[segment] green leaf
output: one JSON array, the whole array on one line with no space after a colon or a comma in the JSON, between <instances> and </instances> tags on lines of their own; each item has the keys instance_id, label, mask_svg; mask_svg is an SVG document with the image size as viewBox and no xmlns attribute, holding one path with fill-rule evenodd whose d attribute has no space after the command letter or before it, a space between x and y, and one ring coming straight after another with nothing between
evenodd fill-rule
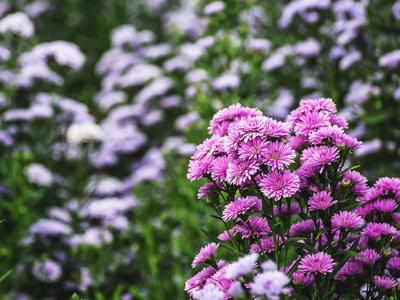
<instances>
[{"instance_id":1,"label":"green leaf","mask_svg":"<svg viewBox=\"0 0 400 300\"><path fill-rule=\"evenodd\" d=\"M80 297L75 293L71 296L70 300L80 300Z\"/></svg>"},{"instance_id":2,"label":"green leaf","mask_svg":"<svg viewBox=\"0 0 400 300\"><path fill-rule=\"evenodd\" d=\"M288 276L290 277L295 271L300 263L301 259L297 259L299 260L292 266L287 275Z\"/></svg>"},{"instance_id":3,"label":"green leaf","mask_svg":"<svg viewBox=\"0 0 400 300\"><path fill-rule=\"evenodd\" d=\"M345 255L347 255L357 257L367 257L365 256L360 254L354 251L350 250L343 250L345 251L340 251L336 252L333 256L334 257Z\"/></svg>"},{"instance_id":4,"label":"green leaf","mask_svg":"<svg viewBox=\"0 0 400 300\"><path fill-rule=\"evenodd\" d=\"M0 282L1 282L14 270L12 269L8 271L1 277L0 278Z\"/></svg>"},{"instance_id":5,"label":"green leaf","mask_svg":"<svg viewBox=\"0 0 400 300\"><path fill-rule=\"evenodd\" d=\"M293 246L301 248L306 250L311 254L315 253L318 251L315 248L308 244L297 242L290 242L289 244L293 245Z\"/></svg>"}]
</instances>

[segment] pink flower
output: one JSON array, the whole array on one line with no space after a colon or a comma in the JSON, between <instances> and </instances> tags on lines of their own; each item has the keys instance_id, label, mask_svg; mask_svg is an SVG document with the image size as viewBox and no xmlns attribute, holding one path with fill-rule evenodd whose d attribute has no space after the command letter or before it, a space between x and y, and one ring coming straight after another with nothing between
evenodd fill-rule
<instances>
[{"instance_id":1,"label":"pink flower","mask_svg":"<svg viewBox=\"0 0 400 300\"><path fill-rule=\"evenodd\" d=\"M262 253L262 254L266 253L270 253L274 251L274 240L272 236L268 237L264 237L260 239L261 247L262 245L262 251L258 243L255 243L251 245L250 253ZM278 235L276 238L278 245L281 245L282 244L282 240Z\"/></svg>"},{"instance_id":2,"label":"pink flower","mask_svg":"<svg viewBox=\"0 0 400 300\"><path fill-rule=\"evenodd\" d=\"M374 204L374 207L379 211L386 213L392 212L396 210L398 206L398 205L395 200L391 199L385 199L381 200L377 200Z\"/></svg>"},{"instance_id":3,"label":"pink flower","mask_svg":"<svg viewBox=\"0 0 400 300\"><path fill-rule=\"evenodd\" d=\"M251 179L251 176L256 174L259 169L259 163L255 161L244 161L238 160L229 163L229 167L227 171L227 176L226 181L230 184L236 185L240 185L247 181Z\"/></svg>"},{"instance_id":4,"label":"pink flower","mask_svg":"<svg viewBox=\"0 0 400 300\"><path fill-rule=\"evenodd\" d=\"M331 273L335 264L333 263L334 261L329 254L327 254L323 252L319 252L315 254L309 254L304 257L301 261L299 267L298 267L301 272L308 274L315 274L320 273L322 274Z\"/></svg>"},{"instance_id":5,"label":"pink flower","mask_svg":"<svg viewBox=\"0 0 400 300\"><path fill-rule=\"evenodd\" d=\"M380 289L384 289L384 290L393 288L397 286L395 279L388 277L390 276L374 276L373 280L371 281Z\"/></svg>"},{"instance_id":6,"label":"pink flower","mask_svg":"<svg viewBox=\"0 0 400 300\"><path fill-rule=\"evenodd\" d=\"M262 208L261 200L254 196L249 196L245 198L237 198L232 202L226 205L223 212L223 216L222 218L224 222L225 222L236 219L239 215L245 214L248 211L252 209L259 210Z\"/></svg>"},{"instance_id":7,"label":"pink flower","mask_svg":"<svg viewBox=\"0 0 400 300\"><path fill-rule=\"evenodd\" d=\"M325 165L330 165L334 162L338 162L337 161L339 157L339 152L337 148L335 147L322 146L318 146L310 149L314 149L313 150L310 156L307 160L306 163L312 165L316 165L320 166Z\"/></svg>"},{"instance_id":8,"label":"pink flower","mask_svg":"<svg viewBox=\"0 0 400 300\"><path fill-rule=\"evenodd\" d=\"M324 210L336 203L338 202L337 200L333 200L333 199L327 191L322 191L316 193L312 195L308 201L309 209L311 211L320 210Z\"/></svg>"},{"instance_id":9,"label":"pink flower","mask_svg":"<svg viewBox=\"0 0 400 300\"><path fill-rule=\"evenodd\" d=\"M301 211L301 209L299 205L295 203L291 203L289 207L287 204L283 204L281 207L280 212L278 206L274 206L273 211L274 217L279 217L285 215L295 215L300 213Z\"/></svg>"},{"instance_id":10,"label":"pink flower","mask_svg":"<svg viewBox=\"0 0 400 300\"><path fill-rule=\"evenodd\" d=\"M254 231L254 236L258 236L267 234L267 233L271 232L271 230L266 219L259 216L254 216L249 222L250 226L246 223L242 221L234 227L235 232L237 232L242 233L242 237L244 238L248 238L252 236Z\"/></svg>"},{"instance_id":11,"label":"pink flower","mask_svg":"<svg viewBox=\"0 0 400 300\"><path fill-rule=\"evenodd\" d=\"M300 186L300 180L298 176L292 173L288 170L284 170L282 174L277 170L272 170L263 178L262 178L260 183L261 191L265 196L269 198L273 198L277 201L281 199L282 197L287 198L292 196L299 190Z\"/></svg>"},{"instance_id":12,"label":"pink flower","mask_svg":"<svg viewBox=\"0 0 400 300\"><path fill-rule=\"evenodd\" d=\"M332 224L332 228L343 229L351 229L361 227L364 223L364 219L355 213L347 211L340 211L340 212L333 215L331 220Z\"/></svg>"},{"instance_id":13,"label":"pink flower","mask_svg":"<svg viewBox=\"0 0 400 300\"><path fill-rule=\"evenodd\" d=\"M289 236L292 237L300 237L304 235L306 233L313 231L315 227L314 221L312 220L304 220L292 225L289 232Z\"/></svg>"},{"instance_id":14,"label":"pink flower","mask_svg":"<svg viewBox=\"0 0 400 300\"><path fill-rule=\"evenodd\" d=\"M312 111L313 112L308 112L301 116L300 116L299 120L294 127L294 130L296 134L303 135L308 135L312 132L317 130L320 128L325 127L330 125L329 118L328 114L324 112L320 112Z\"/></svg>"},{"instance_id":15,"label":"pink flower","mask_svg":"<svg viewBox=\"0 0 400 300\"><path fill-rule=\"evenodd\" d=\"M251 140L246 143L242 142L239 143L237 154L241 160L259 160L267 155L268 151L268 145L271 143L264 138L258 137L252 140Z\"/></svg>"},{"instance_id":16,"label":"pink flower","mask_svg":"<svg viewBox=\"0 0 400 300\"><path fill-rule=\"evenodd\" d=\"M375 264L375 262L382 256L373 249L366 249L358 253L367 257L355 257L354 259L364 264L370 265Z\"/></svg>"},{"instance_id":17,"label":"pink flower","mask_svg":"<svg viewBox=\"0 0 400 300\"><path fill-rule=\"evenodd\" d=\"M261 163L269 166L273 169L278 169L282 170L289 165L294 162L294 158L296 157L295 151L285 144L279 141L269 143L266 147L266 154Z\"/></svg>"},{"instance_id":18,"label":"pink flower","mask_svg":"<svg viewBox=\"0 0 400 300\"><path fill-rule=\"evenodd\" d=\"M386 223L378 223L372 222L367 224L366 228L364 228L362 232L362 236L366 236L371 239L377 241L384 235L394 236L397 234L397 230L393 227Z\"/></svg>"},{"instance_id":19,"label":"pink flower","mask_svg":"<svg viewBox=\"0 0 400 300\"><path fill-rule=\"evenodd\" d=\"M340 280L344 281L345 280L351 276L353 276L363 272L363 267L361 263L357 262L347 262L339 271L334 278L336 280Z\"/></svg>"},{"instance_id":20,"label":"pink flower","mask_svg":"<svg viewBox=\"0 0 400 300\"><path fill-rule=\"evenodd\" d=\"M219 246L220 245L213 242L212 242L202 248L201 249L199 253L194 259L192 263L192 268L193 268L205 262L210 259L215 252Z\"/></svg>"}]
</instances>

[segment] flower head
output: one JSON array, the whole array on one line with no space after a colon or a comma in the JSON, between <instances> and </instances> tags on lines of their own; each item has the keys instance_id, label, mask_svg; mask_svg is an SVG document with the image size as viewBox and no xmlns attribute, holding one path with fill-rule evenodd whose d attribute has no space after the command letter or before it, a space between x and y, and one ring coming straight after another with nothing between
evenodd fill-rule
<instances>
[{"instance_id":1,"label":"flower head","mask_svg":"<svg viewBox=\"0 0 400 300\"><path fill-rule=\"evenodd\" d=\"M241 198L237 198L232 202L226 205L224 209L222 218L224 222L225 222L236 219L238 216L244 214L251 209L260 210L262 206L261 201L261 200L254 196L247 196L249 197Z\"/></svg>"},{"instance_id":2,"label":"flower head","mask_svg":"<svg viewBox=\"0 0 400 300\"><path fill-rule=\"evenodd\" d=\"M347 211L340 211L340 212L333 215L331 220L332 224L332 228L345 229L351 229L361 227L364 223L364 219L355 213Z\"/></svg>"},{"instance_id":3,"label":"flower head","mask_svg":"<svg viewBox=\"0 0 400 300\"><path fill-rule=\"evenodd\" d=\"M293 196L300 188L300 180L298 176L292 173L288 170L284 170L282 173L277 170L272 170L262 179L260 183L261 191L266 197L273 198L277 201L283 197L285 198Z\"/></svg>"},{"instance_id":4,"label":"flower head","mask_svg":"<svg viewBox=\"0 0 400 300\"><path fill-rule=\"evenodd\" d=\"M282 170L286 167L293 163L296 156L295 151L287 145L279 141L269 143L266 147L266 154L261 163L268 165L273 169L278 169Z\"/></svg>"},{"instance_id":5,"label":"flower head","mask_svg":"<svg viewBox=\"0 0 400 300\"><path fill-rule=\"evenodd\" d=\"M384 290L393 288L397 286L397 282L394 279L384 275L385 276L374 276L373 280L372 281L379 289L383 289Z\"/></svg>"},{"instance_id":6,"label":"flower head","mask_svg":"<svg viewBox=\"0 0 400 300\"><path fill-rule=\"evenodd\" d=\"M309 208L310 211L319 210L324 210L336 203L338 202L337 200L333 200L333 199L330 194L326 191L322 191L316 193L311 196L308 202Z\"/></svg>"},{"instance_id":7,"label":"flower head","mask_svg":"<svg viewBox=\"0 0 400 300\"><path fill-rule=\"evenodd\" d=\"M193 268L205 262L211 258L219 246L220 245L213 242L212 242L202 248L201 249L199 253L194 259L192 263L192 268Z\"/></svg>"},{"instance_id":8,"label":"flower head","mask_svg":"<svg viewBox=\"0 0 400 300\"><path fill-rule=\"evenodd\" d=\"M366 249L358 253L367 257L355 257L355 260L360 262L364 264L370 265L375 264L375 262L382 256L373 249Z\"/></svg>"},{"instance_id":9,"label":"flower head","mask_svg":"<svg viewBox=\"0 0 400 300\"><path fill-rule=\"evenodd\" d=\"M277 300L281 294L287 294L289 290L285 287L290 281L288 277L283 273L279 271L275 270L276 271L270 271L259 274L254 277L254 282L250 283L250 286L254 294L259 295L265 295L268 299Z\"/></svg>"},{"instance_id":10,"label":"flower head","mask_svg":"<svg viewBox=\"0 0 400 300\"><path fill-rule=\"evenodd\" d=\"M193 295L193 299L198 300L223 300L225 295L226 294L222 291L216 288L217 287L213 284L206 284L203 289L194 292Z\"/></svg>"},{"instance_id":11,"label":"flower head","mask_svg":"<svg viewBox=\"0 0 400 300\"><path fill-rule=\"evenodd\" d=\"M333 271L334 264L334 260L332 259L330 255L323 252L319 252L315 254L309 254L304 257L301 261L299 266L299 270L307 274L315 274L319 273L323 274L330 273Z\"/></svg>"},{"instance_id":12,"label":"flower head","mask_svg":"<svg viewBox=\"0 0 400 300\"><path fill-rule=\"evenodd\" d=\"M363 267L361 263L357 262L347 262L339 271L335 276L334 279L343 281L350 277L358 274L362 272L363 272Z\"/></svg>"},{"instance_id":13,"label":"flower head","mask_svg":"<svg viewBox=\"0 0 400 300\"><path fill-rule=\"evenodd\" d=\"M246 255L240 258L239 258L237 262L234 262L226 267L226 271L225 276L228 279L232 279L238 277L236 276L244 275L248 273L253 270L256 266L256 263L258 259L258 254L254 253Z\"/></svg>"}]
</instances>

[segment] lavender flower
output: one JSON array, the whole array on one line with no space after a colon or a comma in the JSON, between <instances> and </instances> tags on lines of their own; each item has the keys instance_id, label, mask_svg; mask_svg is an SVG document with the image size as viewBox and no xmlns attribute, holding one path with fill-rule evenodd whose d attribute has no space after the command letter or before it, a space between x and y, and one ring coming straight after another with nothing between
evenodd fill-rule
<instances>
[{"instance_id":1,"label":"lavender flower","mask_svg":"<svg viewBox=\"0 0 400 300\"><path fill-rule=\"evenodd\" d=\"M52 260L47 260L43 262L40 262L36 261L33 267L33 271L32 271L35 277L41 281L48 282L56 282L61 277L62 273L62 271L61 266Z\"/></svg>"},{"instance_id":2,"label":"lavender flower","mask_svg":"<svg viewBox=\"0 0 400 300\"><path fill-rule=\"evenodd\" d=\"M204 7L204 13L207 15L213 15L218 13L225 9L225 3L221 1L216 1L210 3Z\"/></svg>"},{"instance_id":3,"label":"lavender flower","mask_svg":"<svg viewBox=\"0 0 400 300\"><path fill-rule=\"evenodd\" d=\"M259 295L263 295L272 300L276 300L280 299L280 294L287 294L289 291L289 289L284 287L290 282L288 277L283 273L276 270L277 271L270 271L259 274L254 277L254 282L250 283L250 286L254 294Z\"/></svg>"},{"instance_id":4,"label":"lavender flower","mask_svg":"<svg viewBox=\"0 0 400 300\"><path fill-rule=\"evenodd\" d=\"M29 181L37 184L41 186L50 186L53 182L53 176L51 172L42 165L40 164L31 164L27 169L27 176Z\"/></svg>"},{"instance_id":5,"label":"lavender flower","mask_svg":"<svg viewBox=\"0 0 400 300\"><path fill-rule=\"evenodd\" d=\"M213 284L208 284L204 286L204 288L198 291L195 291L193 294L193 299L196 300L223 300L225 295L224 292L216 288L217 287Z\"/></svg>"},{"instance_id":6,"label":"lavender flower","mask_svg":"<svg viewBox=\"0 0 400 300\"><path fill-rule=\"evenodd\" d=\"M26 14L19 12L15 12L17 13L10 14L0 20L0 32L4 34L9 33L15 34L25 39L31 38L34 34L34 28L33 24Z\"/></svg>"},{"instance_id":7,"label":"lavender flower","mask_svg":"<svg viewBox=\"0 0 400 300\"><path fill-rule=\"evenodd\" d=\"M252 271L255 267L259 256L255 253L253 253L242 257L238 259L238 261L231 264L226 267L226 271L225 276L226 278L231 279L235 278L241 275L244 275Z\"/></svg>"},{"instance_id":8,"label":"lavender flower","mask_svg":"<svg viewBox=\"0 0 400 300\"><path fill-rule=\"evenodd\" d=\"M240 79L237 75L229 74L228 75L224 75L218 78L213 81L212 86L214 90L226 90L230 88L238 88L240 85Z\"/></svg>"}]
</instances>

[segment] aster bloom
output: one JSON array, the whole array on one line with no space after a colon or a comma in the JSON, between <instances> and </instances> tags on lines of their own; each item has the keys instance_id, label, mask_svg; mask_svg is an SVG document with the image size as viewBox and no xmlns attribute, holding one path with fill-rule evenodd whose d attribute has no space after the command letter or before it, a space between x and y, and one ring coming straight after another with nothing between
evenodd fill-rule
<instances>
[{"instance_id":1,"label":"aster bloom","mask_svg":"<svg viewBox=\"0 0 400 300\"><path fill-rule=\"evenodd\" d=\"M270 271L259 274L254 277L254 282L250 283L251 288L253 293L257 295L263 295L267 297L267 299L276 300L280 299L280 294L287 294L289 290L286 286L290 281L288 277L284 273L277 271Z\"/></svg>"},{"instance_id":2,"label":"aster bloom","mask_svg":"<svg viewBox=\"0 0 400 300\"><path fill-rule=\"evenodd\" d=\"M371 222L367 224L367 226L363 229L362 234L362 236L365 236L371 239L376 241L380 239L381 239L382 235L387 236L385 235L391 236L395 236L398 232L395 228L386 223L379 223Z\"/></svg>"},{"instance_id":3,"label":"aster bloom","mask_svg":"<svg viewBox=\"0 0 400 300\"><path fill-rule=\"evenodd\" d=\"M311 274L307 274L296 272L295 271L292 275L292 280L294 284L300 284L304 286L305 287L311 285L315 283L315 276Z\"/></svg>"},{"instance_id":4,"label":"aster bloom","mask_svg":"<svg viewBox=\"0 0 400 300\"><path fill-rule=\"evenodd\" d=\"M343 175L342 184L342 185L346 184L350 184L353 186L352 187L351 191L361 196L365 194L367 192L368 188L366 182L367 184L367 179L358 172L356 171L348 171Z\"/></svg>"},{"instance_id":5,"label":"aster bloom","mask_svg":"<svg viewBox=\"0 0 400 300\"><path fill-rule=\"evenodd\" d=\"M29 166L26 171L29 181L41 186L49 186L53 183L54 179L53 178L53 174L46 168L43 165L35 163Z\"/></svg>"},{"instance_id":6,"label":"aster bloom","mask_svg":"<svg viewBox=\"0 0 400 300\"><path fill-rule=\"evenodd\" d=\"M390 258L386 266L386 268L392 272L393 273L398 273L400 270L400 257L396 257L398 256Z\"/></svg>"},{"instance_id":7,"label":"aster bloom","mask_svg":"<svg viewBox=\"0 0 400 300\"><path fill-rule=\"evenodd\" d=\"M339 271L335 276L334 279L343 281L352 276L359 274L363 272L363 267L361 263L357 262L347 262Z\"/></svg>"},{"instance_id":8,"label":"aster bloom","mask_svg":"<svg viewBox=\"0 0 400 300\"><path fill-rule=\"evenodd\" d=\"M273 198L277 201L282 198L287 198L292 196L299 190L300 186L300 180L298 176L290 172L289 170L285 170L281 173L277 170L271 170L260 182L261 191L265 196L269 198Z\"/></svg>"},{"instance_id":9,"label":"aster bloom","mask_svg":"<svg viewBox=\"0 0 400 300\"><path fill-rule=\"evenodd\" d=\"M322 191L316 193L312 195L308 201L309 209L311 211L320 210L324 210L336 203L338 202L337 200L333 200L333 199L330 194L326 191Z\"/></svg>"},{"instance_id":10,"label":"aster bloom","mask_svg":"<svg viewBox=\"0 0 400 300\"><path fill-rule=\"evenodd\" d=\"M196 300L223 300L225 295L226 294L222 291L216 288L217 287L213 284L206 284L203 289L194 292L193 295L193 299Z\"/></svg>"},{"instance_id":11,"label":"aster bloom","mask_svg":"<svg viewBox=\"0 0 400 300\"><path fill-rule=\"evenodd\" d=\"M389 213L395 211L398 207L398 205L394 199L383 199L381 200L376 200L378 201L374 202L374 206L376 209L377 210L385 213Z\"/></svg>"},{"instance_id":12,"label":"aster bloom","mask_svg":"<svg viewBox=\"0 0 400 300\"><path fill-rule=\"evenodd\" d=\"M217 183L209 182L207 182L200 188L197 195L198 199L206 199L210 197L218 195L219 188L221 188L221 184Z\"/></svg>"},{"instance_id":13,"label":"aster bloom","mask_svg":"<svg viewBox=\"0 0 400 300\"><path fill-rule=\"evenodd\" d=\"M382 256L373 249L366 249L358 253L367 257L355 257L354 259L364 264L370 265L375 264L375 262Z\"/></svg>"},{"instance_id":14,"label":"aster bloom","mask_svg":"<svg viewBox=\"0 0 400 300\"><path fill-rule=\"evenodd\" d=\"M383 275L385 276L374 276L373 280L372 281L378 288L384 290L393 288L397 286L397 282L393 278Z\"/></svg>"},{"instance_id":15,"label":"aster bloom","mask_svg":"<svg viewBox=\"0 0 400 300\"><path fill-rule=\"evenodd\" d=\"M208 129L210 134L217 134L221 135L221 136L225 134L229 126L226 126L234 123L239 120L250 116L254 117L255 116L262 116L262 112L255 108L243 107L238 103L230 106L219 111L215 114L210 122ZM224 128L226 129L222 132L218 129Z\"/></svg>"},{"instance_id":16,"label":"aster bloom","mask_svg":"<svg viewBox=\"0 0 400 300\"><path fill-rule=\"evenodd\" d=\"M255 243L251 245L250 252L253 253L259 253L263 254L266 253L270 253L274 251L275 249L274 244L274 240L272 236L268 237L264 237L260 238L260 241L262 249L260 247L258 243ZM282 244L282 240L278 235L276 238L278 245L280 245Z\"/></svg>"},{"instance_id":17,"label":"aster bloom","mask_svg":"<svg viewBox=\"0 0 400 300\"><path fill-rule=\"evenodd\" d=\"M315 226L314 221L312 220L304 220L292 225L289 232L289 236L292 237L300 237L304 235L306 233L308 233L314 230Z\"/></svg>"},{"instance_id":18,"label":"aster bloom","mask_svg":"<svg viewBox=\"0 0 400 300\"><path fill-rule=\"evenodd\" d=\"M252 236L253 236L253 231L255 236L258 236L266 234L270 232L271 232L271 230L268 224L268 221L264 218L259 216L255 216L245 223L245 222L241 220L239 224L235 225L234 230L235 232L242 233L242 237L244 238L248 238ZM248 222L250 226L247 224Z\"/></svg>"},{"instance_id":19,"label":"aster bloom","mask_svg":"<svg viewBox=\"0 0 400 300\"><path fill-rule=\"evenodd\" d=\"M54 282L58 280L61 276L62 274L62 270L60 265L52 260L47 260L43 262L35 262L34 266L33 267L33 273L35 277L41 281L48 282Z\"/></svg>"},{"instance_id":20,"label":"aster bloom","mask_svg":"<svg viewBox=\"0 0 400 300\"><path fill-rule=\"evenodd\" d=\"M323 274L330 273L333 271L334 264L334 260L332 259L330 255L323 252L319 252L315 254L308 254L303 258L301 260L299 267L298 267L301 272L308 274L315 274L319 273Z\"/></svg>"},{"instance_id":21,"label":"aster bloom","mask_svg":"<svg viewBox=\"0 0 400 300\"><path fill-rule=\"evenodd\" d=\"M192 181L201 179L204 176L210 173L211 166L213 159L212 157L205 157L199 160L194 160L192 159L189 163L189 171L186 177Z\"/></svg>"},{"instance_id":22,"label":"aster bloom","mask_svg":"<svg viewBox=\"0 0 400 300\"><path fill-rule=\"evenodd\" d=\"M332 228L343 229L349 230L354 228L358 228L362 226L364 222L363 218L355 213L347 211L340 211L340 212L333 215L331 220L332 224Z\"/></svg>"},{"instance_id":23,"label":"aster bloom","mask_svg":"<svg viewBox=\"0 0 400 300\"><path fill-rule=\"evenodd\" d=\"M201 248L200 252L199 253L194 259L192 263L192 268L193 268L205 262L211 258L219 246L220 245L213 242Z\"/></svg>"},{"instance_id":24,"label":"aster bloom","mask_svg":"<svg viewBox=\"0 0 400 300\"><path fill-rule=\"evenodd\" d=\"M395 178L383 177L378 179L378 180L374 185L374 187L379 195L380 196L388 196L384 198L389 198L400 199L400 178Z\"/></svg>"},{"instance_id":25,"label":"aster bloom","mask_svg":"<svg viewBox=\"0 0 400 300\"><path fill-rule=\"evenodd\" d=\"M237 198L232 202L226 205L223 212L222 220L225 222L236 219L238 216L244 214L251 209L260 210L262 206L261 201L261 200L254 196L247 196L249 197L241 198Z\"/></svg>"},{"instance_id":26,"label":"aster bloom","mask_svg":"<svg viewBox=\"0 0 400 300\"><path fill-rule=\"evenodd\" d=\"M311 144L315 145L324 144L331 144L334 140L343 136L344 132L343 128L341 128L336 125L332 126L330 126L321 128L317 131L312 132L309 136L309 140Z\"/></svg>"},{"instance_id":27,"label":"aster bloom","mask_svg":"<svg viewBox=\"0 0 400 300\"><path fill-rule=\"evenodd\" d=\"M228 279L232 279L238 277L236 276L244 275L250 272L256 267L256 263L258 259L258 254L253 253L239 258L237 262L234 262L226 267L225 273L225 277Z\"/></svg>"},{"instance_id":28,"label":"aster bloom","mask_svg":"<svg viewBox=\"0 0 400 300\"><path fill-rule=\"evenodd\" d=\"M194 276L186 281L184 290L188 292L189 294L193 294L193 292L200 289L205 285L207 280L218 271L214 267L210 266L208 267L204 268ZM222 268L226 265L224 261L222 260L221 260L217 262L217 266L219 269Z\"/></svg>"},{"instance_id":29,"label":"aster bloom","mask_svg":"<svg viewBox=\"0 0 400 300\"><path fill-rule=\"evenodd\" d=\"M234 229L230 229L229 232L225 230L224 232L217 236L219 237L216 237L220 240L225 241L230 241L234 234Z\"/></svg>"},{"instance_id":30,"label":"aster bloom","mask_svg":"<svg viewBox=\"0 0 400 300\"><path fill-rule=\"evenodd\" d=\"M269 143L266 147L265 156L262 161L263 164L266 164L272 168L270 169L278 169L282 170L289 165L294 162L294 158L296 157L295 151L285 144L279 141Z\"/></svg>"},{"instance_id":31,"label":"aster bloom","mask_svg":"<svg viewBox=\"0 0 400 300\"><path fill-rule=\"evenodd\" d=\"M294 128L295 133L301 135L308 135L312 132L320 128L325 127L330 125L328 114L324 112L320 112L312 111L313 112L308 112L301 116L300 117Z\"/></svg>"},{"instance_id":32,"label":"aster bloom","mask_svg":"<svg viewBox=\"0 0 400 300\"><path fill-rule=\"evenodd\" d=\"M330 165L334 162L338 162L337 161L339 157L339 152L337 148L335 147L321 146L317 146L319 147L309 148L313 150L312 151L309 158L308 158L306 162L307 164L316 165Z\"/></svg>"},{"instance_id":33,"label":"aster bloom","mask_svg":"<svg viewBox=\"0 0 400 300\"><path fill-rule=\"evenodd\" d=\"M259 164L256 160L250 161L246 161L236 160L238 161L229 162L229 167L227 171L227 176L226 180L229 184L240 185L247 181L251 179L251 176L256 174L259 169Z\"/></svg>"},{"instance_id":34,"label":"aster bloom","mask_svg":"<svg viewBox=\"0 0 400 300\"><path fill-rule=\"evenodd\" d=\"M206 284L212 283L213 284L220 290L227 294L229 289L232 285L234 281L235 280L226 278L226 273L227 267L230 265L226 265L221 268L213 275L206 281Z\"/></svg>"},{"instance_id":35,"label":"aster bloom","mask_svg":"<svg viewBox=\"0 0 400 300\"><path fill-rule=\"evenodd\" d=\"M224 181L226 180L227 176L227 171L229 167L229 161L227 156L218 156L212 161L211 168L211 176L213 180Z\"/></svg>"},{"instance_id":36,"label":"aster bloom","mask_svg":"<svg viewBox=\"0 0 400 300\"><path fill-rule=\"evenodd\" d=\"M240 159L243 160L257 160L261 163L264 163L264 157L267 155L270 142L263 138L259 137L256 138L246 143L239 143L237 153Z\"/></svg>"}]
</instances>

